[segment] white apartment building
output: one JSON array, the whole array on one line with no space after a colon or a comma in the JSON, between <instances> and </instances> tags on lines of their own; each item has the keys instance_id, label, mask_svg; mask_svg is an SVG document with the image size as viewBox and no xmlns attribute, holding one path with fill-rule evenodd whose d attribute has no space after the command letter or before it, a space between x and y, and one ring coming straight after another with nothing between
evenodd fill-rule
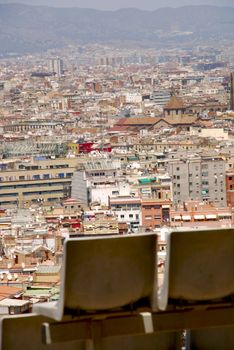
<instances>
[{"instance_id":1,"label":"white apartment building","mask_svg":"<svg viewBox=\"0 0 234 350\"><path fill-rule=\"evenodd\" d=\"M61 59L57 57L55 58L50 58L48 62L48 66L49 70L51 73L55 73L57 76L61 76L63 73L63 63L62 59Z\"/></svg>"},{"instance_id":2,"label":"white apartment building","mask_svg":"<svg viewBox=\"0 0 234 350\"><path fill-rule=\"evenodd\" d=\"M123 178L119 176L118 170L115 164L112 162L101 159L101 160L90 163L87 163L84 170L80 170L76 171L72 180L72 197L78 199L85 205L89 206L91 203L96 202L108 206L109 201L109 197L113 196L124 195L129 195L130 191L130 188L127 182Z\"/></svg>"},{"instance_id":3,"label":"white apartment building","mask_svg":"<svg viewBox=\"0 0 234 350\"><path fill-rule=\"evenodd\" d=\"M142 95L138 93L126 93L125 96L126 99L126 103L131 103L135 104L143 102L142 101Z\"/></svg>"},{"instance_id":4,"label":"white apartment building","mask_svg":"<svg viewBox=\"0 0 234 350\"><path fill-rule=\"evenodd\" d=\"M119 197L114 197L110 198L109 203L111 210L115 215L118 219L118 222L127 223L129 224L131 230L138 229L140 225L141 227L142 225L142 219L141 200L139 197L123 196L117 196Z\"/></svg>"}]
</instances>

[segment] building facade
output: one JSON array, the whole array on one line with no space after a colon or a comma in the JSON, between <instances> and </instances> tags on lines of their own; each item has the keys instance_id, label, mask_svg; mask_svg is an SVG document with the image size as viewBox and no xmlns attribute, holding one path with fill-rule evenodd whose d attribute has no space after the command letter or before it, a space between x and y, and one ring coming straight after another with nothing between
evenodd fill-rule
<instances>
[{"instance_id":1,"label":"building facade","mask_svg":"<svg viewBox=\"0 0 234 350\"><path fill-rule=\"evenodd\" d=\"M57 76L61 76L63 73L63 60L57 57L55 58L50 58L48 62L48 66L49 70L51 73L55 73Z\"/></svg>"},{"instance_id":2,"label":"building facade","mask_svg":"<svg viewBox=\"0 0 234 350\"><path fill-rule=\"evenodd\" d=\"M201 157L200 156L180 159L172 159L168 161L168 171L172 179L173 193L173 199L175 204L180 204L189 200L195 200L214 203L218 207L225 207L227 203L226 196L225 167L225 162L222 158L216 157L217 158Z\"/></svg>"},{"instance_id":3,"label":"building facade","mask_svg":"<svg viewBox=\"0 0 234 350\"><path fill-rule=\"evenodd\" d=\"M231 83L230 92L230 110L234 111L234 73L231 73L230 78L230 85Z\"/></svg>"},{"instance_id":4,"label":"building facade","mask_svg":"<svg viewBox=\"0 0 234 350\"><path fill-rule=\"evenodd\" d=\"M51 157L35 157L29 161L25 161L3 160L0 165L0 207L22 206L29 205L35 202L41 201L51 203L59 202L62 199L70 196L72 176L74 175L76 160L73 158L61 158L51 159Z\"/></svg>"}]
</instances>

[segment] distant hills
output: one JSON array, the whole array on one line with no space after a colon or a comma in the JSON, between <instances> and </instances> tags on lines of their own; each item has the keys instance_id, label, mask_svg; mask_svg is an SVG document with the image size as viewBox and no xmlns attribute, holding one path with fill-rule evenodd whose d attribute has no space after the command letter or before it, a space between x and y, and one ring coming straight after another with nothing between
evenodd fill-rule
<instances>
[{"instance_id":1,"label":"distant hills","mask_svg":"<svg viewBox=\"0 0 234 350\"><path fill-rule=\"evenodd\" d=\"M114 11L102 11L90 9L72 8L58 8L17 4L0 4L0 55L11 52L22 53L40 51L52 48L61 47L68 44L73 44L123 42L130 42L143 45L164 45L172 43L194 42L198 43L204 40L234 39L234 7L196 6L188 6L177 8L163 8L152 12L134 9L125 9Z\"/></svg>"}]
</instances>

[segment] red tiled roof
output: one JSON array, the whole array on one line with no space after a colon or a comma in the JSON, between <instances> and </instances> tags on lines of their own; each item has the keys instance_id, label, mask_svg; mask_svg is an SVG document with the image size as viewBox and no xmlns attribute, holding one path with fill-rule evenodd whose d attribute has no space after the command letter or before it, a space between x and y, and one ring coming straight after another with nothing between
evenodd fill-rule
<instances>
[{"instance_id":1,"label":"red tiled roof","mask_svg":"<svg viewBox=\"0 0 234 350\"><path fill-rule=\"evenodd\" d=\"M116 125L108 130L110 131L108 132L118 132L118 131L120 132L127 131L128 127L127 125Z\"/></svg>"},{"instance_id":2,"label":"red tiled roof","mask_svg":"<svg viewBox=\"0 0 234 350\"><path fill-rule=\"evenodd\" d=\"M0 300L2 300L6 298L8 298L12 296L14 296L21 293L22 292L23 292L22 288L15 287L9 286L0 286Z\"/></svg>"},{"instance_id":3,"label":"red tiled roof","mask_svg":"<svg viewBox=\"0 0 234 350\"><path fill-rule=\"evenodd\" d=\"M145 125L151 125L155 124L158 119L159 118L151 117L132 117L128 118L122 119L116 123L117 126L122 125L130 126Z\"/></svg>"},{"instance_id":4,"label":"red tiled roof","mask_svg":"<svg viewBox=\"0 0 234 350\"><path fill-rule=\"evenodd\" d=\"M181 98L180 98L176 96L172 96L170 100L168 102L164 107L164 109L172 109L170 110L179 109L184 109L186 108Z\"/></svg>"}]
</instances>

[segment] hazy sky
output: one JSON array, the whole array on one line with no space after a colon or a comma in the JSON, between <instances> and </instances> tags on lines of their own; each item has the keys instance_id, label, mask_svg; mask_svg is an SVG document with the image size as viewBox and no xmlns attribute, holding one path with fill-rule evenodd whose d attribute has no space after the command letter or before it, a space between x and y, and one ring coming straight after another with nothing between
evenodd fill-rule
<instances>
[{"instance_id":1,"label":"hazy sky","mask_svg":"<svg viewBox=\"0 0 234 350\"><path fill-rule=\"evenodd\" d=\"M195 5L204 4L220 6L230 6L234 7L234 0L0 0L0 3L22 3L34 5L43 5L61 7L69 7L73 6L91 8L99 9L104 10L113 10L121 8L132 7L148 10L152 10L156 9L160 7L175 7L187 5Z\"/></svg>"}]
</instances>

